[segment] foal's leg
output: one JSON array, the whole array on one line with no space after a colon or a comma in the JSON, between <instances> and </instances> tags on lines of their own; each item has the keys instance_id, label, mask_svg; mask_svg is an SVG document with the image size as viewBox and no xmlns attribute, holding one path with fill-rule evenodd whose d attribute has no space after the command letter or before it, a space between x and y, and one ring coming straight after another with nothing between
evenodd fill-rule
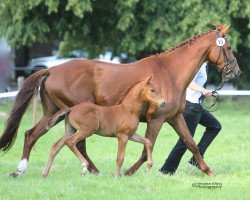
<instances>
[{"instance_id":1,"label":"foal's leg","mask_svg":"<svg viewBox=\"0 0 250 200\"><path fill-rule=\"evenodd\" d=\"M76 146L79 151L80 151L84 158L86 158L86 160L87 160L89 164L88 167L88 171L92 174L99 174L99 171L89 157L86 150L86 139L82 139L84 140L77 142Z\"/></svg>"},{"instance_id":2,"label":"foal's leg","mask_svg":"<svg viewBox=\"0 0 250 200\"><path fill-rule=\"evenodd\" d=\"M177 115L169 122L171 126L172 126L179 136L188 149L192 152L200 167L201 171L205 173L209 176L213 176L213 173L207 165L203 159L196 144L191 135L189 131L183 116L181 113Z\"/></svg>"},{"instance_id":3,"label":"foal's leg","mask_svg":"<svg viewBox=\"0 0 250 200\"><path fill-rule=\"evenodd\" d=\"M65 136L62 137L56 142L52 145L51 150L49 157L49 158L45 167L42 174L44 178L47 177L51 166L54 159L57 154L65 144L64 142L65 138Z\"/></svg>"},{"instance_id":4,"label":"foal's leg","mask_svg":"<svg viewBox=\"0 0 250 200\"><path fill-rule=\"evenodd\" d=\"M87 160L76 147L76 143L88 137L93 134L94 131L92 130L77 130L77 132L73 135L65 139L65 143L69 148L76 156L81 162L82 164L82 170L81 174L84 175L86 174L89 164L89 162Z\"/></svg>"},{"instance_id":5,"label":"foal's leg","mask_svg":"<svg viewBox=\"0 0 250 200\"><path fill-rule=\"evenodd\" d=\"M124 136L118 137L118 146L117 161L117 165L115 175L116 177L121 176L121 168L124 160L124 156L127 143L128 139L128 136L126 135L122 135Z\"/></svg>"},{"instance_id":6,"label":"foal's leg","mask_svg":"<svg viewBox=\"0 0 250 200\"><path fill-rule=\"evenodd\" d=\"M164 121L164 119L160 119L159 118L151 120L150 120L147 125L147 128L145 136L147 138L151 141L152 145L152 149L153 151L154 144L156 140L156 139ZM135 173L139 168L147 159L147 152L145 146L142 152L142 154L138 161L130 168L127 170L125 174L127 175L131 175Z\"/></svg>"},{"instance_id":7,"label":"foal's leg","mask_svg":"<svg viewBox=\"0 0 250 200\"><path fill-rule=\"evenodd\" d=\"M147 169L144 171L149 171L149 169L153 166L152 155L152 144L150 140L135 133L135 134L130 137L129 139L135 142L141 143L144 144L144 145L147 150Z\"/></svg>"},{"instance_id":8,"label":"foal's leg","mask_svg":"<svg viewBox=\"0 0 250 200\"><path fill-rule=\"evenodd\" d=\"M43 177L47 177L48 174L53 161L55 157L61 149L65 144L65 139L70 136L74 134L76 131L71 125L69 122L68 117L67 115L65 118L65 135L63 136L56 142L52 145L51 150L48 161L45 168L44 169L43 174L42 172Z\"/></svg>"}]
</instances>

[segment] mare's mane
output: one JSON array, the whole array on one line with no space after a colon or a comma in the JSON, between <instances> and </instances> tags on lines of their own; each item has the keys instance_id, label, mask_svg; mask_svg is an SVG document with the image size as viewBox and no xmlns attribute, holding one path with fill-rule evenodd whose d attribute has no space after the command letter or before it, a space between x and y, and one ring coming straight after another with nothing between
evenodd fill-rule
<instances>
[{"instance_id":1,"label":"mare's mane","mask_svg":"<svg viewBox=\"0 0 250 200\"><path fill-rule=\"evenodd\" d=\"M207 34L212 32L213 31L215 30L208 30L208 31L201 33L191 37L184 41L180 43L179 44L174 46L169 49L166 50L160 53L153 55L151 56L164 56L173 51L187 44L189 44L193 42L197 39ZM135 85L142 81L143 79L139 81L138 81L133 84L132 84L124 91L116 102L115 105L117 105L121 103L122 103L122 102L125 97Z\"/></svg>"},{"instance_id":2,"label":"mare's mane","mask_svg":"<svg viewBox=\"0 0 250 200\"><path fill-rule=\"evenodd\" d=\"M160 53L156 54L156 56L164 56L178 48L179 48L187 44L190 44L191 43L198 38L199 38L215 30L210 30L205 32L204 32L191 37L184 41L180 43L179 44L172 47L171 48L164 51Z\"/></svg>"}]
</instances>

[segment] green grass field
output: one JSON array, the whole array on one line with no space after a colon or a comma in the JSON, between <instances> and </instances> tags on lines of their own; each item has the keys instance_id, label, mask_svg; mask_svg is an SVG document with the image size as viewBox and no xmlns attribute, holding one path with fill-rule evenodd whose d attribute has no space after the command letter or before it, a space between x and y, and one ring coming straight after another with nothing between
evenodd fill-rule
<instances>
[{"instance_id":1,"label":"green grass field","mask_svg":"<svg viewBox=\"0 0 250 200\"><path fill-rule=\"evenodd\" d=\"M109 199L193 199L250 199L250 136L249 132L250 116L250 102L248 97L237 101L234 99L222 101L220 109L213 114L221 121L223 127L222 130L208 150L205 156L206 161L216 174L216 177L208 177L195 168L190 168L187 171L187 162L191 155L188 151L183 158L177 172L174 176L170 176L159 174L158 170L164 162L166 158L177 139L177 135L167 123L162 128L157 139L153 154L154 164L153 168L148 173L144 173L145 163L134 176L128 177L115 178L113 174L116 166L117 140L114 138L106 138L98 136L93 136L87 140L88 153L101 172L98 176L89 174L83 177L80 176L81 169L81 165L77 158L65 146L56 158L50 172L49 177L45 179L40 175L47 160L50 150L51 144L57 140L63 133L64 126L62 122L52 129L39 140L36 144L36 150L32 152L27 172L23 176L16 179L12 178L8 174L16 169L21 157L25 130L29 129L32 125L32 105L25 115L20 126L16 142L9 152L0 158L0 199L6 200L21 199ZM123 170L128 169L139 157L143 148L142 145L129 141L127 146ZM8 112L11 107L11 103L0 102L0 112ZM193 187L193 185L200 186L205 185L211 185L220 184L222 188L205 188ZM196 133L195 140L198 141L202 134L204 128L199 127ZM144 135L146 124L140 124L138 131L139 134ZM0 117L0 133L4 128L4 118ZM41 108L37 114L41 115Z\"/></svg>"}]
</instances>

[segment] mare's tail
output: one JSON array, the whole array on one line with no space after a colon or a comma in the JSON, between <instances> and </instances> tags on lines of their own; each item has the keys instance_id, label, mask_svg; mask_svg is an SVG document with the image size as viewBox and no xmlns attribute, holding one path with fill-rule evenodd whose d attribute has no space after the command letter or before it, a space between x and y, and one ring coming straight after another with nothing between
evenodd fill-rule
<instances>
[{"instance_id":1,"label":"mare's tail","mask_svg":"<svg viewBox=\"0 0 250 200\"><path fill-rule=\"evenodd\" d=\"M60 110L53 115L53 116L48 122L46 126L47 131L48 130L54 126L58 123L65 118L65 117L71 110L71 108L67 108Z\"/></svg>"},{"instance_id":2,"label":"mare's tail","mask_svg":"<svg viewBox=\"0 0 250 200\"><path fill-rule=\"evenodd\" d=\"M7 119L4 131L0 139L0 150L5 151L9 150L11 148L15 141L17 133L18 128L22 118L31 101L32 97L37 93L40 85L40 81L43 76L49 75L50 71L46 69L45 70L41 70L33 74L26 79L16 97L14 105Z\"/></svg>"}]
</instances>

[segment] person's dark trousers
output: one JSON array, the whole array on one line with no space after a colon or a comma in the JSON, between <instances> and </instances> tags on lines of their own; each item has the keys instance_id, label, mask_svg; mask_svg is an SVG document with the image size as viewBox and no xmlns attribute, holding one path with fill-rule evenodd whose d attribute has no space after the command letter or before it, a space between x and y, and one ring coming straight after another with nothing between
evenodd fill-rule
<instances>
[{"instance_id":1,"label":"person's dark trousers","mask_svg":"<svg viewBox=\"0 0 250 200\"><path fill-rule=\"evenodd\" d=\"M198 145L199 150L202 156L203 156L206 150L211 143L214 139L221 129L221 125L219 121L209 112L207 110L203 109L202 105L198 104L196 104L186 101L186 105L183 114L184 117L189 130L192 136L194 136L195 131L198 125L199 124L200 124L205 127L206 127L206 129ZM177 169L181 159L187 149L183 142L179 139L166 160L164 164L160 170L160 172L168 174L174 174ZM196 161L193 156L189 162L194 165L197 165Z\"/></svg>"}]
</instances>

